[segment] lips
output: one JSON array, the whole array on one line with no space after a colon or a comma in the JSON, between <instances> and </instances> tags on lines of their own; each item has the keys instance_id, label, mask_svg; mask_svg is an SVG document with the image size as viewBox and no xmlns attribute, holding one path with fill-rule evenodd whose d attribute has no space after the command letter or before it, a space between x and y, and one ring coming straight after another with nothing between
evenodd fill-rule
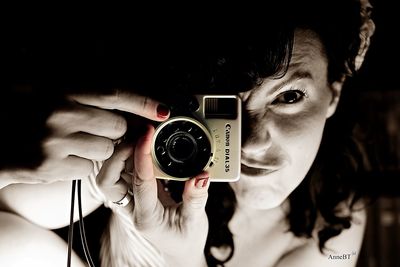
<instances>
[{"instance_id":1,"label":"lips","mask_svg":"<svg viewBox=\"0 0 400 267\"><path fill-rule=\"evenodd\" d=\"M247 176L255 177L256 176L264 176L274 172L278 170L276 168L270 169L265 169L250 167L244 164L241 164L241 173Z\"/></svg>"}]
</instances>

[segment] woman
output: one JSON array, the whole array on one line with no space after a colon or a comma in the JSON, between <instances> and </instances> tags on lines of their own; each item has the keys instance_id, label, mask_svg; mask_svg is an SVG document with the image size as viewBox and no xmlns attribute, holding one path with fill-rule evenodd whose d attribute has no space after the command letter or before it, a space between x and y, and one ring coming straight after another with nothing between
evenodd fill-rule
<instances>
[{"instance_id":1,"label":"woman","mask_svg":"<svg viewBox=\"0 0 400 267\"><path fill-rule=\"evenodd\" d=\"M281 21L289 20L288 28L295 26L293 41L286 27L270 29L268 37L275 36L276 43L263 43L263 38L249 40L249 47L231 49L237 53L220 54L209 52L208 56L217 54L213 71L205 80L213 81L204 88L230 88L235 85L243 102L244 118L242 153L242 175L238 182L229 184L211 184L207 208L208 217L201 212L207 198L203 188L199 188L195 207L184 202L194 198L183 195L183 204L177 206L163 205L157 200L155 179L145 167L146 161L140 155L149 153L149 142L153 129L149 130L146 136L139 141L134 154L136 173L133 180L133 191L135 207L132 215L136 226L141 232L164 256L167 263L176 266L209 266L225 263L229 266L331 266L354 266L361 244L366 214L360 207L359 197L362 171L362 158L357 144L351 140L349 130L342 120L337 124L333 121L322 139L326 120L335 113L346 77L359 68L374 29L371 21L367 19L366 13L361 13L363 20L354 13L359 3L338 3L334 6L322 7L316 3L311 7L303 3L297 5L292 3L295 13L286 8L288 17L282 16ZM191 79L203 81L194 74L190 72ZM367 12L368 6L363 6L362 12ZM205 246L205 258L200 251ZM185 62L190 70L196 68ZM159 199L168 198L159 193ZM332 26L332 21L342 24ZM205 62L202 66L214 66ZM187 88L197 87L190 83ZM264 59L268 64L256 60Z\"/></svg>"},{"instance_id":2,"label":"woman","mask_svg":"<svg viewBox=\"0 0 400 267\"><path fill-rule=\"evenodd\" d=\"M97 175L101 198L115 201L129 199L126 187L132 187L133 199L125 208L112 206L115 213L104 239L102 261L105 266L124 264L142 266L157 264L171 266L244 266L355 266L362 239L365 223L365 211L361 209L358 175L362 174L362 158L357 144L352 142L348 126L328 120L336 111L345 81L360 68L375 27L369 17L370 6L364 1L334 1L333 6L312 1L304 3L290 3L272 11L281 14L279 24L265 15L248 23L257 30L254 35L246 31L224 36L211 43L208 35L197 36L196 43L177 38L150 58L157 61L157 67L146 65L143 69L143 79L137 82L147 94L168 104L168 97L149 94L154 88L165 87L169 95L203 93L238 93L243 102L242 156L240 181L233 183L209 183L208 173L204 172L185 183L181 202L174 184L168 183L168 193L154 177L150 148L154 127L148 126L145 133L135 143L134 149L123 143L101 158L83 154L80 158L99 160L107 159ZM131 110L106 98L80 94L71 96L75 104L106 109L117 109L138 114L137 109ZM47 221L43 217L30 218L24 210L14 208L11 193L2 192L2 200L8 211L18 213L35 222ZM102 136L108 140L120 137L125 131L113 136L79 128L79 132ZM134 157L132 175L123 171L130 156ZM165 109L157 119L166 120L169 114ZM147 76L161 78L148 84ZM3 213L1 218L10 218L9 213ZM64 224L69 220L62 218L59 223ZM155 103L150 110L155 115Z\"/></svg>"}]
</instances>

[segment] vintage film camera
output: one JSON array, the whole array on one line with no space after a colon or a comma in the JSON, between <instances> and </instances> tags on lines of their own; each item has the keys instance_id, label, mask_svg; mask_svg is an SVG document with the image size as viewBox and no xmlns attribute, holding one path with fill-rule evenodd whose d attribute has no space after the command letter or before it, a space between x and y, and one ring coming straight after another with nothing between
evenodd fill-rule
<instances>
[{"instance_id":1,"label":"vintage film camera","mask_svg":"<svg viewBox=\"0 0 400 267\"><path fill-rule=\"evenodd\" d=\"M209 172L210 181L226 182L237 181L240 176L241 146L241 101L239 97L234 95L196 95L188 99L182 100L171 107L171 115L168 120L158 125L155 132L152 143L152 156L155 169L155 175L157 178L174 180L186 180L197 175L205 169Z\"/></svg>"}]
</instances>

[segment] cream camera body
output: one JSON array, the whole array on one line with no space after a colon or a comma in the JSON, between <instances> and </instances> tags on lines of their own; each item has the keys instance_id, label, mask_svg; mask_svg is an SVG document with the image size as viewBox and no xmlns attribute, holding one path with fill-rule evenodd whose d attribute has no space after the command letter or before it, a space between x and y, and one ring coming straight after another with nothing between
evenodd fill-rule
<instances>
[{"instance_id":1,"label":"cream camera body","mask_svg":"<svg viewBox=\"0 0 400 267\"><path fill-rule=\"evenodd\" d=\"M234 95L195 95L192 100L195 104L191 103L189 109L171 113L171 118L157 126L153 139L151 151L154 165L155 174L156 178L176 180L186 180L197 175L202 171L207 170L211 181L217 181L224 182L237 181L240 177L241 139L241 101L239 97ZM184 106L188 103L180 103Z\"/></svg>"}]
</instances>

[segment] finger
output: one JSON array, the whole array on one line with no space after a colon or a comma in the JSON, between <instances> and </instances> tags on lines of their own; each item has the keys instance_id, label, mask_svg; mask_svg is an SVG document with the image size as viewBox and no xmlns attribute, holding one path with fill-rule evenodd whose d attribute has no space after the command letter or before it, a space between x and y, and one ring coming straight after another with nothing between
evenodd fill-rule
<instances>
[{"instance_id":1,"label":"finger","mask_svg":"<svg viewBox=\"0 0 400 267\"><path fill-rule=\"evenodd\" d=\"M153 165L151 155L151 142L154 131L154 127L148 126L146 134L139 139L136 146L134 156L134 163L133 188L133 192L135 203L135 212L140 220L147 221L153 217L157 211L157 206L161 205L157 197L157 184L156 179L154 176Z\"/></svg>"},{"instance_id":2,"label":"finger","mask_svg":"<svg viewBox=\"0 0 400 267\"><path fill-rule=\"evenodd\" d=\"M86 179L93 171L93 167L94 165L92 160L90 160L75 156L69 156L62 161L62 162L68 171L64 172L65 173L64 175L68 173L69 176L75 179Z\"/></svg>"},{"instance_id":3,"label":"finger","mask_svg":"<svg viewBox=\"0 0 400 267\"><path fill-rule=\"evenodd\" d=\"M124 172L121 173L121 177L127 184L131 185L132 181L133 177L132 179L132 174Z\"/></svg>"},{"instance_id":4,"label":"finger","mask_svg":"<svg viewBox=\"0 0 400 267\"><path fill-rule=\"evenodd\" d=\"M133 167L134 161L134 155L132 154L129 159L128 158L125 162L125 171L124 171L127 175L127 181L128 183L132 183L132 181L134 173L134 165ZM136 146L136 142L135 141L132 145L132 148L134 152Z\"/></svg>"},{"instance_id":5,"label":"finger","mask_svg":"<svg viewBox=\"0 0 400 267\"><path fill-rule=\"evenodd\" d=\"M75 101L79 103L87 105L94 106L106 109L115 109L128 112L142 116L151 120L158 121L162 121L168 118L169 114L169 110L162 104L148 97L139 95L131 92L122 90L116 89L113 94L107 95L81 94L71 95L70 98Z\"/></svg>"},{"instance_id":6,"label":"finger","mask_svg":"<svg viewBox=\"0 0 400 267\"><path fill-rule=\"evenodd\" d=\"M104 162L96 178L97 184L100 186L106 186L108 187L113 185L120 180L122 173L125 169L125 163L128 158L132 155L133 151L132 145L124 144L120 144L115 148L115 152L113 154L109 159ZM126 188L125 186L123 193L126 193Z\"/></svg>"},{"instance_id":7,"label":"finger","mask_svg":"<svg viewBox=\"0 0 400 267\"><path fill-rule=\"evenodd\" d=\"M37 182L45 183L49 183L59 181L65 181L77 179L86 179L93 171L93 161L74 156L69 156L61 160L59 159L49 159L44 161L38 168L35 173L38 178L39 176L41 180Z\"/></svg>"},{"instance_id":8,"label":"finger","mask_svg":"<svg viewBox=\"0 0 400 267\"><path fill-rule=\"evenodd\" d=\"M123 136L127 129L127 121L121 116L109 111L97 108L80 105L74 105L65 109L54 112L47 120L47 126L52 129L54 134L65 135L77 132L84 132L99 136L106 137L112 139L117 139Z\"/></svg>"},{"instance_id":9,"label":"finger","mask_svg":"<svg viewBox=\"0 0 400 267\"><path fill-rule=\"evenodd\" d=\"M185 186L184 191L182 197L183 197L182 216L186 218L195 218L205 213L205 207L208 197L209 177L207 172L203 172L203 173L185 182Z\"/></svg>"},{"instance_id":10,"label":"finger","mask_svg":"<svg viewBox=\"0 0 400 267\"><path fill-rule=\"evenodd\" d=\"M125 161L132 155L133 151L133 147L128 144L122 143L115 147L115 151L109 159L104 162L96 178L96 181L99 187L108 200L115 202L121 200L126 194L128 190L128 184L125 180L120 177L125 168Z\"/></svg>"},{"instance_id":11,"label":"finger","mask_svg":"<svg viewBox=\"0 0 400 267\"><path fill-rule=\"evenodd\" d=\"M69 155L74 155L83 158L100 161L108 159L114 151L114 143L110 139L102 137L92 135L85 133L77 133L61 138L52 138L45 141L43 145L45 151L49 156L66 157Z\"/></svg>"},{"instance_id":12,"label":"finger","mask_svg":"<svg viewBox=\"0 0 400 267\"><path fill-rule=\"evenodd\" d=\"M111 186L107 187L100 187L102 192L106 196L107 200L114 202L121 200L127 193L129 188L127 183L126 183L124 179L119 179L116 183Z\"/></svg>"}]
</instances>

